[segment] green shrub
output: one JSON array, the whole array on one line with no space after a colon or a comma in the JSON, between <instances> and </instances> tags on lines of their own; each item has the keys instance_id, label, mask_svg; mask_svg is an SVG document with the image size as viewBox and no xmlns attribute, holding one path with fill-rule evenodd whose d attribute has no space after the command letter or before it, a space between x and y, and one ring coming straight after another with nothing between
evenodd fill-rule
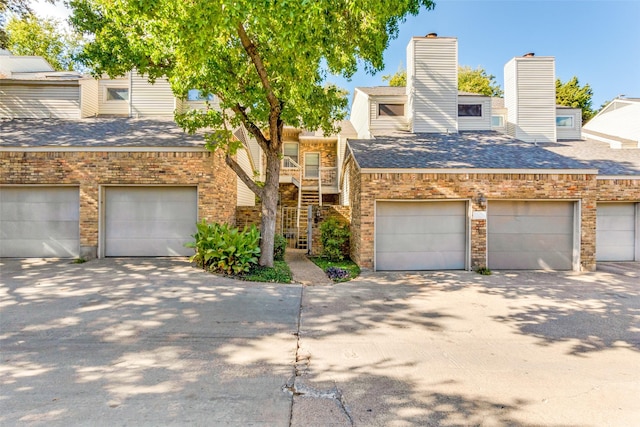
<instances>
[{"instance_id":1,"label":"green shrub","mask_svg":"<svg viewBox=\"0 0 640 427\"><path fill-rule=\"evenodd\" d=\"M323 248L322 255L331 261L342 261L348 253L348 246L350 233L348 224L340 221L334 217L330 217L321 223L320 227L321 235L321 241Z\"/></svg>"},{"instance_id":2,"label":"green shrub","mask_svg":"<svg viewBox=\"0 0 640 427\"><path fill-rule=\"evenodd\" d=\"M276 233L274 241L274 261L284 261L284 258L287 245L287 239L282 235Z\"/></svg>"},{"instance_id":3,"label":"green shrub","mask_svg":"<svg viewBox=\"0 0 640 427\"><path fill-rule=\"evenodd\" d=\"M197 232L193 235L195 242L188 243L184 246L196 249L190 261L205 269L230 274L241 274L249 271L252 265L257 264L260 252L259 245L260 234L256 226L246 227L241 231L237 228L233 228L225 224L212 223L208 224L204 220L197 224Z\"/></svg>"}]
</instances>

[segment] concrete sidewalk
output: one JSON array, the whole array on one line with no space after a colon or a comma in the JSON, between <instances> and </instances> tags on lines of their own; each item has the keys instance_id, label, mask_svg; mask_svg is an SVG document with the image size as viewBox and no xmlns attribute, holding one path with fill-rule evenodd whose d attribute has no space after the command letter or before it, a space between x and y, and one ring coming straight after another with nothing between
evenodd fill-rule
<instances>
[{"instance_id":1,"label":"concrete sidewalk","mask_svg":"<svg viewBox=\"0 0 640 427\"><path fill-rule=\"evenodd\" d=\"M289 266L292 272L294 282L303 284L304 285L331 285L335 282L329 279L322 269L309 260L304 249L295 249L287 248L285 255L285 260Z\"/></svg>"}]
</instances>

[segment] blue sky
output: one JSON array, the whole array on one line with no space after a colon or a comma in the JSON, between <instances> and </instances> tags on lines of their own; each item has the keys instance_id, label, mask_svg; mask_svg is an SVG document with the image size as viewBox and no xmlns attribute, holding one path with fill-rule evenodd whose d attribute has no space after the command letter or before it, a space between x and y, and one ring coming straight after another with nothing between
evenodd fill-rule
<instances>
[{"instance_id":1,"label":"blue sky","mask_svg":"<svg viewBox=\"0 0 640 427\"><path fill-rule=\"evenodd\" d=\"M401 64L406 67L406 46L412 36L422 36L434 31L441 36L458 37L459 65L481 66L496 77L497 82L503 87L503 65L514 57L532 51L538 56L554 56L556 60L556 76L565 81L576 75L581 84L589 83L594 91L593 108L599 108L602 103L622 94L628 97L640 97L640 0L617 1L613 0L504 0L500 1L478 0L436 0L435 10L423 10L417 17L409 17L401 27L398 38L391 41L385 55L385 71L372 76L360 71L349 82L343 79L332 79L340 86L346 88L353 94L353 87L383 85L382 75L395 72Z\"/></svg>"},{"instance_id":2,"label":"blue sky","mask_svg":"<svg viewBox=\"0 0 640 427\"><path fill-rule=\"evenodd\" d=\"M386 70L371 77L361 70L349 81L336 78L331 80L352 93L355 87L382 85L382 75L395 72L400 65L405 65L406 46L412 36L422 36L431 32L458 38L459 64L475 67L482 66L503 86L503 66L512 57L533 51L538 56L554 56L556 60L556 76L565 81L576 75L581 84L589 83L594 91L593 108L599 108L602 103L622 94L631 97L640 97L640 0L436 0L435 10L423 10L417 17L409 17L401 27L398 38L391 41L385 55ZM56 10L42 2L34 8L44 14L65 16L59 4Z\"/></svg>"}]
</instances>

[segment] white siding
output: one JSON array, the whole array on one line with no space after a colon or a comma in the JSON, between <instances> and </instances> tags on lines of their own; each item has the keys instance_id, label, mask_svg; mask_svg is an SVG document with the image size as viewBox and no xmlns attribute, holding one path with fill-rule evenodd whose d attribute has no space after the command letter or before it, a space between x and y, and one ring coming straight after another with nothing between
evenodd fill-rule
<instances>
[{"instance_id":1,"label":"white siding","mask_svg":"<svg viewBox=\"0 0 640 427\"><path fill-rule=\"evenodd\" d=\"M99 82L95 79L86 79L80 81L81 95L81 117L83 118L96 116L99 112L99 107L98 103L99 95Z\"/></svg>"},{"instance_id":2,"label":"white siding","mask_svg":"<svg viewBox=\"0 0 640 427\"><path fill-rule=\"evenodd\" d=\"M169 83L167 79L157 79L153 84L149 82L146 77L134 72L131 75L131 90L130 97L132 117L158 117L162 116L169 117L173 117L176 106L175 99Z\"/></svg>"},{"instance_id":3,"label":"white siding","mask_svg":"<svg viewBox=\"0 0 640 427\"><path fill-rule=\"evenodd\" d=\"M563 139L568 140L577 140L581 139L582 127L582 115L580 109L566 108L556 108L556 116L569 116L573 117L573 127L557 127L557 139L559 140Z\"/></svg>"},{"instance_id":4,"label":"white siding","mask_svg":"<svg viewBox=\"0 0 640 427\"><path fill-rule=\"evenodd\" d=\"M410 103L412 110L409 115L412 119L412 132L458 132L457 105L458 96L457 81L458 54L457 47L457 38L437 38L415 37L410 41L410 46L413 45L413 59L408 61L407 76L411 76L411 88Z\"/></svg>"},{"instance_id":5,"label":"white siding","mask_svg":"<svg viewBox=\"0 0 640 427\"><path fill-rule=\"evenodd\" d=\"M482 109L482 116L478 117L458 117L458 128L460 131L469 130L491 130L491 120L492 112L491 97L480 96L458 95L458 104L480 104Z\"/></svg>"},{"instance_id":6,"label":"white siding","mask_svg":"<svg viewBox=\"0 0 640 427\"><path fill-rule=\"evenodd\" d=\"M76 119L80 117L80 90L77 81L66 84L36 83L0 84L0 118L31 118L35 119L50 118Z\"/></svg>"},{"instance_id":7,"label":"white siding","mask_svg":"<svg viewBox=\"0 0 640 427\"><path fill-rule=\"evenodd\" d=\"M237 181L237 206L255 206L255 195L246 185L242 180L238 178ZM242 168L250 177L253 176L253 172L247 151L244 149L240 149L237 153L237 161Z\"/></svg>"},{"instance_id":8,"label":"white siding","mask_svg":"<svg viewBox=\"0 0 640 427\"><path fill-rule=\"evenodd\" d=\"M369 96L365 93L356 88L354 94L354 98L351 110L350 120L357 133L358 138L365 139L371 138L369 126L370 126L369 109Z\"/></svg>"},{"instance_id":9,"label":"white siding","mask_svg":"<svg viewBox=\"0 0 640 427\"><path fill-rule=\"evenodd\" d=\"M406 73L406 87L405 87L407 99L405 114L409 131L413 131L414 111L414 100L415 90L413 85L414 81L414 74L415 70L414 63L414 47L415 45L411 40L407 46L406 53L407 68Z\"/></svg>"},{"instance_id":10,"label":"white siding","mask_svg":"<svg viewBox=\"0 0 640 427\"><path fill-rule=\"evenodd\" d=\"M408 130L408 124L406 115L407 111L406 101L407 97L406 96L396 97L370 96L369 114L370 120L370 132L374 135L379 135L391 133L395 131L404 131ZM400 104L404 106L405 115L401 116L383 116L379 115L379 104Z\"/></svg>"},{"instance_id":11,"label":"white siding","mask_svg":"<svg viewBox=\"0 0 640 427\"><path fill-rule=\"evenodd\" d=\"M553 142L557 141L555 119L556 115L555 92L555 61L553 57L515 57L505 65L505 105L508 109L509 120L508 131L515 138L528 142Z\"/></svg>"},{"instance_id":12,"label":"white siding","mask_svg":"<svg viewBox=\"0 0 640 427\"><path fill-rule=\"evenodd\" d=\"M130 88L130 83L128 78L120 78L116 79L99 79L98 100L98 114L103 115L129 116L130 112L129 101L107 101L106 98L107 88Z\"/></svg>"}]
</instances>

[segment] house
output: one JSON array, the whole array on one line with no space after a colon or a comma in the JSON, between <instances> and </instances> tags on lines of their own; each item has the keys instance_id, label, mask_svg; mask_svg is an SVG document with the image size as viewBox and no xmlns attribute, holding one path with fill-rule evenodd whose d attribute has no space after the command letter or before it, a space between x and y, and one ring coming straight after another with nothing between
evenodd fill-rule
<instances>
[{"instance_id":1,"label":"house","mask_svg":"<svg viewBox=\"0 0 640 427\"><path fill-rule=\"evenodd\" d=\"M195 224L202 219L234 223L236 205L255 204L255 197L227 166L221 154L208 152L203 146L201 136L185 134L173 121L174 110L203 107L205 103L197 93L184 100L175 98L166 80L151 84L134 72L117 79L92 79L75 73L55 72L41 58L1 55L0 63L0 176L0 257L53 257L160 256L188 255L193 252L183 246L195 231ZM248 147L237 154L237 162L252 173L254 169Z\"/></svg>"},{"instance_id":2,"label":"house","mask_svg":"<svg viewBox=\"0 0 640 427\"><path fill-rule=\"evenodd\" d=\"M594 140L606 142L613 148L640 148L640 98L628 98L618 97L605 106L601 111L586 124L583 129L583 134L587 137Z\"/></svg>"},{"instance_id":3,"label":"house","mask_svg":"<svg viewBox=\"0 0 640 427\"><path fill-rule=\"evenodd\" d=\"M580 140L580 110L557 107L555 103L555 60L551 57L537 57L531 54L514 58L505 65L505 98L498 100L457 91L457 39L431 34L425 37L413 37L407 47L407 88L358 88L354 95L351 118L358 137L348 139L344 170L352 212L351 233L351 257L360 267L382 270L470 269L480 267L495 269L527 269L594 270L598 260L640 260L640 150L624 160L601 147L596 156L593 141ZM624 251L618 249L622 240L626 243Z\"/></svg>"}]
</instances>

